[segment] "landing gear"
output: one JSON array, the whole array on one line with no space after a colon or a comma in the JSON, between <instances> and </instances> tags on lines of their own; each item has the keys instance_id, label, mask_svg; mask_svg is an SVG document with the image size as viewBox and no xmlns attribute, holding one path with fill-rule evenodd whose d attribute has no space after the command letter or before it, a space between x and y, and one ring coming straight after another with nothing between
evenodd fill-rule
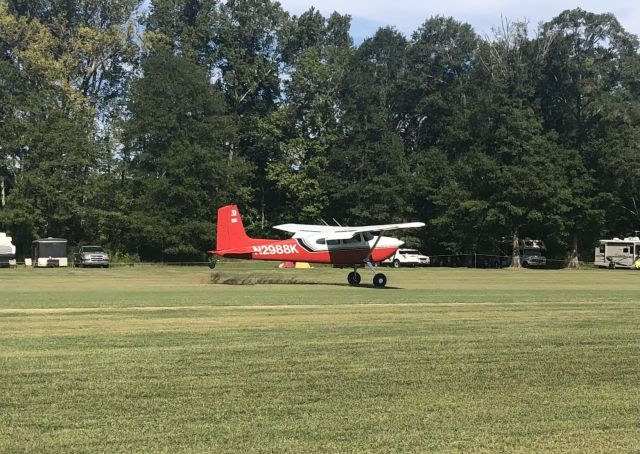
<instances>
[{"instance_id":1,"label":"landing gear","mask_svg":"<svg viewBox=\"0 0 640 454\"><path fill-rule=\"evenodd\" d=\"M374 264L371 262L366 262L366 264L371 270L374 274L373 283L374 287L379 288L381 288L385 286L387 282L387 280L386 276L382 273L377 273Z\"/></svg>"},{"instance_id":2,"label":"landing gear","mask_svg":"<svg viewBox=\"0 0 640 454\"><path fill-rule=\"evenodd\" d=\"M348 276L348 283L351 285L359 285L361 281L361 277L359 273L358 272L354 270L354 271L349 273Z\"/></svg>"},{"instance_id":3,"label":"landing gear","mask_svg":"<svg viewBox=\"0 0 640 454\"><path fill-rule=\"evenodd\" d=\"M374 287L383 287L386 285L387 279L385 275L381 273L376 273L373 279L373 283Z\"/></svg>"},{"instance_id":4,"label":"landing gear","mask_svg":"<svg viewBox=\"0 0 640 454\"><path fill-rule=\"evenodd\" d=\"M214 269L216 266L217 262L216 258L212 256L209 260L208 266L210 269Z\"/></svg>"},{"instance_id":5,"label":"landing gear","mask_svg":"<svg viewBox=\"0 0 640 454\"><path fill-rule=\"evenodd\" d=\"M387 282L387 279L385 275L381 273L377 273L374 265L370 262L365 262L366 265L371 269L374 274L373 283L374 287L381 288L385 286ZM354 271L349 273L347 279L349 284L353 286L359 285L361 281L361 277L357 270L357 265L354 265Z\"/></svg>"}]
</instances>

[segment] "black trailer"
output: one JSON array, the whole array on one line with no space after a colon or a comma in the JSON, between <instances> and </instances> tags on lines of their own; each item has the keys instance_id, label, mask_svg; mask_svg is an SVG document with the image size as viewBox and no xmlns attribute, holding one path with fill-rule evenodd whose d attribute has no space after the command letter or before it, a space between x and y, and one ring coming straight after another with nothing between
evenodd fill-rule
<instances>
[{"instance_id":1,"label":"black trailer","mask_svg":"<svg viewBox=\"0 0 640 454\"><path fill-rule=\"evenodd\" d=\"M67 248L67 240L60 238L46 238L33 241L32 246L32 262L34 267L68 267Z\"/></svg>"}]
</instances>

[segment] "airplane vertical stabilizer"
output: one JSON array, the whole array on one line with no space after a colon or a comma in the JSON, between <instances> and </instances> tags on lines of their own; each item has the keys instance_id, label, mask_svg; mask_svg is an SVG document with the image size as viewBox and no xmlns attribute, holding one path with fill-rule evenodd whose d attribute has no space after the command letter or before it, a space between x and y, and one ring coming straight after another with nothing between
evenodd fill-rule
<instances>
[{"instance_id":1,"label":"airplane vertical stabilizer","mask_svg":"<svg viewBox=\"0 0 640 454\"><path fill-rule=\"evenodd\" d=\"M246 247L252 245L252 239L247 236L245 231L237 205L228 205L218 209L217 222L217 241L216 248L218 251Z\"/></svg>"}]
</instances>

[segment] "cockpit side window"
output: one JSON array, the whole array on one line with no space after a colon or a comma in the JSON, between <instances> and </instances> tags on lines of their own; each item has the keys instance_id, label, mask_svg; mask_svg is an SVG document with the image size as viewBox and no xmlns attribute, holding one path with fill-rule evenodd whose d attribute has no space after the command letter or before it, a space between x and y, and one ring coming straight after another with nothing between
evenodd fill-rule
<instances>
[{"instance_id":1,"label":"cockpit side window","mask_svg":"<svg viewBox=\"0 0 640 454\"><path fill-rule=\"evenodd\" d=\"M325 238L319 238L316 242L317 244L324 245L326 242Z\"/></svg>"},{"instance_id":2,"label":"cockpit side window","mask_svg":"<svg viewBox=\"0 0 640 454\"><path fill-rule=\"evenodd\" d=\"M372 233L370 232L363 232L362 235L364 239L364 241L369 241L373 240L374 237Z\"/></svg>"},{"instance_id":3,"label":"cockpit side window","mask_svg":"<svg viewBox=\"0 0 640 454\"><path fill-rule=\"evenodd\" d=\"M353 244L358 243L361 241L360 236L360 234L358 234L353 237L354 238L346 239L342 242L345 244Z\"/></svg>"}]
</instances>

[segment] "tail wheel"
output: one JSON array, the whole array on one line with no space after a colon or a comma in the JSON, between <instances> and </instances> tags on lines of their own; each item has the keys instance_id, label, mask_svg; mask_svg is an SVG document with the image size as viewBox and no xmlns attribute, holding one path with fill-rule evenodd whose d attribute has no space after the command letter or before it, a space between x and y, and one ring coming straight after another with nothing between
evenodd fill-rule
<instances>
[{"instance_id":1,"label":"tail wheel","mask_svg":"<svg viewBox=\"0 0 640 454\"><path fill-rule=\"evenodd\" d=\"M381 273L379 273L375 275L373 279L373 283L374 287L383 287L387 284L387 279L385 275Z\"/></svg>"},{"instance_id":2,"label":"tail wheel","mask_svg":"<svg viewBox=\"0 0 640 454\"><path fill-rule=\"evenodd\" d=\"M361 281L361 277L360 274L354 271L355 272L350 272L348 275L348 283L351 285L359 285Z\"/></svg>"}]
</instances>

